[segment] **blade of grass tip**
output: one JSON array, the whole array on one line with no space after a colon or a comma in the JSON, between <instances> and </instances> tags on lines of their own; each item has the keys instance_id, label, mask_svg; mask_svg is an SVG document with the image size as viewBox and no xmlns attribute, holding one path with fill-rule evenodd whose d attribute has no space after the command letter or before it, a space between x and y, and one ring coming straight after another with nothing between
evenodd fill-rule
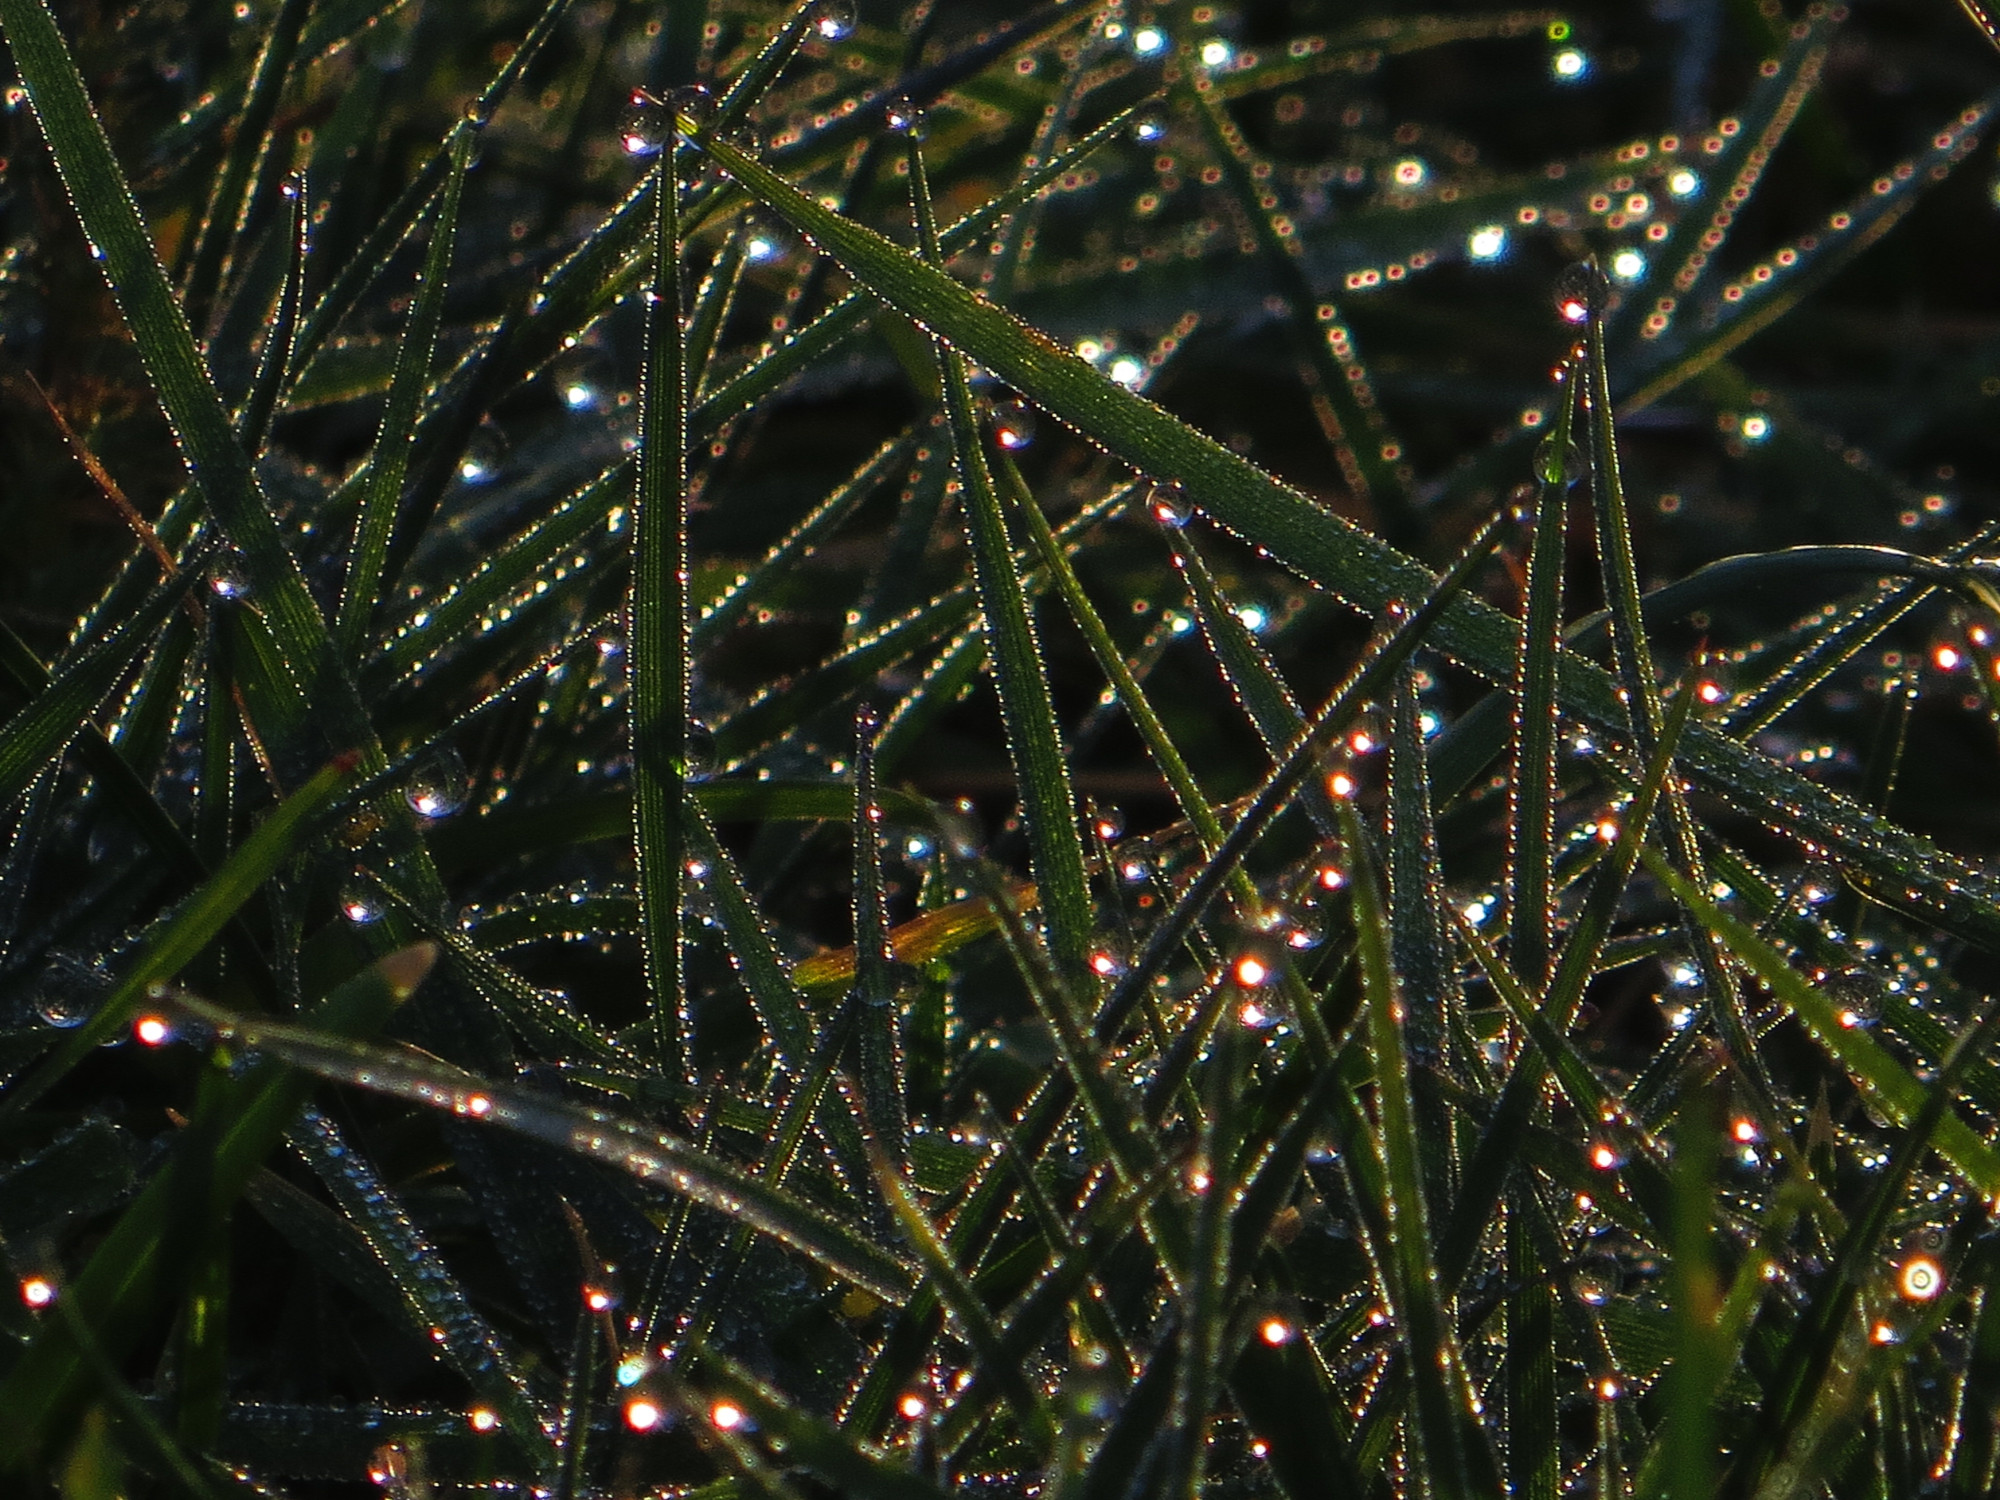
<instances>
[{"instance_id":1,"label":"blade of grass tip","mask_svg":"<svg viewBox=\"0 0 2000 1500\"><path fill-rule=\"evenodd\" d=\"M1065 984L1081 987L1088 982L1092 923L1082 843L1067 769L1058 736L1058 725L1037 638L986 455L962 355L941 345L947 407L957 453L962 511L1010 753L1016 767L1036 882L1058 972ZM908 142L911 186L923 254L936 264L940 253L918 130Z\"/></svg>"},{"instance_id":2,"label":"blade of grass tip","mask_svg":"<svg viewBox=\"0 0 2000 1500\"><path fill-rule=\"evenodd\" d=\"M1501 1489L1493 1456L1477 1419L1473 1390L1441 1294L1444 1286L1432 1257L1432 1240L1422 1184L1420 1127L1411 1095L1403 1003L1389 957L1388 927L1365 834L1351 800L1337 803L1347 859L1380 1122L1379 1145L1387 1190L1388 1253L1398 1269L1387 1288L1401 1305L1390 1305L1412 1374L1417 1464L1435 1493L1454 1495L1499 1494Z\"/></svg>"},{"instance_id":3,"label":"blade of grass tip","mask_svg":"<svg viewBox=\"0 0 2000 1500\"><path fill-rule=\"evenodd\" d=\"M1558 793L1558 662L1561 648L1568 493L1574 480L1569 459L1578 372L1575 359L1566 362L1559 376L1560 395L1551 432L1537 455L1537 493L1518 660L1514 725L1514 761L1508 822L1509 956L1516 972L1535 990L1546 983L1554 938L1555 898L1552 882L1554 808Z\"/></svg>"},{"instance_id":4,"label":"blade of grass tip","mask_svg":"<svg viewBox=\"0 0 2000 1500\"><path fill-rule=\"evenodd\" d=\"M880 828L884 812L876 796L875 741L881 723L873 706L865 706L856 713L855 803L852 824L854 886L853 915L856 961L852 999L857 1011L856 1047L862 1107L873 1149L884 1153L890 1168L899 1174L909 1172L909 1120L905 1103L897 1020L897 985L886 917Z\"/></svg>"},{"instance_id":5,"label":"blade of grass tip","mask_svg":"<svg viewBox=\"0 0 2000 1500\"><path fill-rule=\"evenodd\" d=\"M69 1034L59 1051L0 1097L0 1118L17 1115L44 1095L83 1059L129 1024L153 991L195 960L234 914L291 857L342 792L354 768L350 758L331 763L276 808L209 881L184 901L145 943L127 971L89 1020Z\"/></svg>"},{"instance_id":6,"label":"blade of grass tip","mask_svg":"<svg viewBox=\"0 0 2000 1500\"><path fill-rule=\"evenodd\" d=\"M753 231L751 224L742 221L726 237L697 290L687 322L685 364L691 397L701 392L706 385L716 342L730 314L747 260L746 240Z\"/></svg>"},{"instance_id":7,"label":"blade of grass tip","mask_svg":"<svg viewBox=\"0 0 2000 1500\"><path fill-rule=\"evenodd\" d=\"M1020 1361L1007 1358L991 1315L906 1184L904 1176L880 1149L871 1144L870 1155L877 1183L907 1241L916 1252L950 1316L1012 1412L1022 1437L1039 1457L1048 1455L1055 1445L1057 1429L1040 1392L1030 1382Z\"/></svg>"},{"instance_id":8,"label":"blade of grass tip","mask_svg":"<svg viewBox=\"0 0 2000 1500\"><path fill-rule=\"evenodd\" d=\"M828 1272L896 1306L908 1300L914 1275L902 1260L841 1219L773 1188L677 1136L606 1110L574 1105L525 1088L488 1082L438 1060L356 1043L327 1032L241 1015L179 995L172 1003L225 1039L272 1056L307 1073L503 1129L606 1164L756 1229L812 1260Z\"/></svg>"},{"instance_id":9,"label":"blade of grass tip","mask_svg":"<svg viewBox=\"0 0 2000 1500\"><path fill-rule=\"evenodd\" d=\"M1257 792L1250 807L1152 933L1144 950L1120 981L1100 1013L1096 1030L1101 1041L1117 1033L1228 877L1321 762L1326 745L1393 682L1393 676L1483 564L1502 537L1508 518L1497 515L1483 528L1415 610L1397 607L1392 631L1366 655L1357 670L1330 698Z\"/></svg>"},{"instance_id":10,"label":"blade of grass tip","mask_svg":"<svg viewBox=\"0 0 2000 1500\"><path fill-rule=\"evenodd\" d=\"M81 1274L61 1291L91 1324L107 1354L117 1360L131 1351L174 1299L170 1295L177 1269L164 1252L169 1224L184 1208L191 1175L209 1195L210 1217L224 1212L272 1149L306 1097L311 1083L298 1074L258 1069L212 1093L197 1110L169 1167L155 1174L98 1245ZM51 1450L66 1415L74 1409L84 1377L74 1344L47 1326L20 1354L0 1385L0 1472L23 1469ZM427 975L435 953L426 945L389 955L330 993L313 1013L316 1023L332 1034L366 1035L378 1029ZM200 1161L186 1160L198 1146Z\"/></svg>"},{"instance_id":11,"label":"blade of grass tip","mask_svg":"<svg viewBox=\"0 0 2000 1500\"><path fill-rule=\"evenodd\" d=\"M382 593L395 582L385 571L407 474L414 426L430 386L430 372L455 247L462 189L480 133L478 125L470 119L459 122L448 148L448 168L411 311L398 352L380 427L370 457L334 631L336 643L351 661L362 656Z\"/></svg>"},{"instance_id":12,"label":"blade of grass tip","mask_svg":"<svg viewBox=\"0 0 2000 1500\"><path fill-rule=\"evenodd\" d=\"M313 0L283 0L271 22L251 72L242 106L230 126L229 143L193 240L181 297L191 325L205 327L232 245L244 225L248 190L258 160L275 145L269 133L309 13L314 9Z\"/></svg>"},{"instance_id":13,"label":"blade of grass tip","mask_svg":"<svg viewBox=\"0 0 2000 1500\"><path fill-rule=\"evenodd\" d=\"M1561 949L1540 1010L1553 1034L1565 1033L1596 969L1603 945L1638 858L1643 856L1654 812L1673 767L1673 757L1690 721L1695 695L1690 682L1673 701L1641 783L1621 813L1611 855L1600 865L1582 908ZM1465 1189L1440 1242L1439 1265L1449 1284L1457 1286L1465 1274L1505 1180L1507 1165L1520 1149L1522 1132L1541 1094L1549 1067L1560 1055L1536 1047L1521 1051L1461 1179Z\"/></svg>"},{"instance_id":14,"label":"blade of grass tip","mask_svg":"<svg viewBox=\"0 0 2000 1500\"><path fill-rule=\"evenodd\" d=\"M254 456L263 454L281 394L295 368L295 348L310 246L309 194L306 174L302 170L289 175L280 190L285 213L289 259L276 308L266 331L251 391L237 419L243 447Z\"/></svg>"},{"instance_id":15,"label":"blade of grass tip","mask_svg":"<svg viewBox=\"0 0 2000 1500\"><path fill-rule=\"evenodd\" d=\"M1932 1149L1952 1158L1942 1139L1946 1126L1962 1124L1952 1107L1962 1073L2000 1034L2000 1002L1988 1001L1984 1015L1963 1030L1928 1086L1905 1076L1917 1105L1890 1161L1875 1182L1866 1207L1850 1224L1803 1319L1787 1341L1781 1366L1766 1388L1766 1400L1742 1450L1736 1457L1718 1493L1726 1500L1740 1500L1759 1489L1761 1481L1787 1461L1787 1451L1825 1392L1842 1336L1883 1252L1886 1234L1913 1174ZM1982 1195L1991 1197L1991 1188L1980 1187Z\"/></svg>"},{"instance_id":16,"label":"blade of grass tip","mask_svg":"<svg viewBox=\"0 0 2000 1500\"><path fill-rule=\"evenodd\" d=\"M682 889L687 854L685 828L690 769L685 365L679 278L680 241L675 149L660 157L655 207L632 555L629 643L634 832L652 1037L660 1068L672 1076L683 1073L686 1057Z\"/></svg>"},{"instance_id":17,"label":"blade of grass tip","mask_svg":"<svg viewBox=\"0 0 2000 1500\"><path fill-rule=\"evenodd\" d=\"M1304 247L1290 217L1282 211L1274 187L1228 113L1211 72L1199 64L1193 47L1184 41L1178 49L1174 96L1201 121L1210 154L1256 239L1261 259L1286 306L1288 328L1305 357L1310 406L1349 489L1374 517L1383 536L1394 545L1410 549L1427 533L1409 494L1407 466L1399 466L1400 445L1396 443L1355 350L1353 332L1339 321L1339 309L1312 287L1304 267Z\"/></svg>"}]
</instances>

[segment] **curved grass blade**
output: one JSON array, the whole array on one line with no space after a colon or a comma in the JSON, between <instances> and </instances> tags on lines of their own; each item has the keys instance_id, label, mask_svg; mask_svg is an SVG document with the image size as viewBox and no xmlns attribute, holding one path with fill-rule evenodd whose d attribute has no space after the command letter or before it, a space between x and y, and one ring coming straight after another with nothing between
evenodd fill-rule
<instances>
[{"instance_id":1,"label":"curved grass blade","mask_svg":"<svg viewBox=\"0 0 2000 1500\"><path fill-rule=\"evenodd\" d=\"M280 190L286 208L287 242L291 250L277 305L263 338L256 375L238 419L243 445L251 455L261 455L265 450L279 397L294 370L295 345L310 248L310 224L306 173L294 172Z\"/></svg>"},{"instance_id":2,"label":"curved grass blade","mask_svg":"<svg viewBox=\"0 0 2000 1500\"><path fill-rule=\"evenodd\" d=\"M909 1297L915 1274L899 1259L874 1244L860 1231L768 1185L677 1137L603 1110L580 1107L515 1086L490 1083L440 1061L352 1043L331 1033L238 1015L182 997L175 1004L216 1033L312 1074L517 1133L607 1164L756 1229L799 1252L830 1273L898 1307Z\"/></svg>"}]
</instances>

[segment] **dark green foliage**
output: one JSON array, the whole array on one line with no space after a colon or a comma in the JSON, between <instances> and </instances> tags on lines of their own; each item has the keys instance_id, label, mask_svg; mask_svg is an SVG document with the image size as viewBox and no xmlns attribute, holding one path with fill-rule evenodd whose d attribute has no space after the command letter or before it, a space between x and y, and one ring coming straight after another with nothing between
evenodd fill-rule
<instances>
[{"instance_id":1,"label":"dark green foliage","mask_svg":"<svg viewBox=\"0 0 2000 1500\"><path fill-rule=\"evenodd\" d=\"M2000 55L1950 0L1449 9L1289 0L1094 6L974 0L256 0L242 7L0 0L7 92L0 130L0 1175L0 1490L27 1495L1065 1496L1985 1495L1996 1481L2000 901L1991 770L2000 715L1991 130Z\"/></svg>"}]
</instances>

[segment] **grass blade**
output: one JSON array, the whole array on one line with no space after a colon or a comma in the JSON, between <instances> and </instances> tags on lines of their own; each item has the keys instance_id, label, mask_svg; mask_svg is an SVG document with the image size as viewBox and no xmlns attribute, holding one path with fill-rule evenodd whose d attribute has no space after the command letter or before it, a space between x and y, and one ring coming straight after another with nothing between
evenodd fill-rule
<instances>
[{"instance_id":1,"label":"grass blade","mask_svg":"<svg viewBox=\"0 0 2000 1500\"><path fill-rule=\"evenodd\" d=\"M687 1049L684 979L682 886L687 856L685 828L690 774L686 440L687 418L680 282L679 187L671 148L657 169L651 286L648 302L645 375L641 396L641 442L632 543L633 568L628 627L631 654L630 733L633 752L634 834L653 1044L658 1064L670 1077L684 1072Z\"/></svg>"}]
</instances>

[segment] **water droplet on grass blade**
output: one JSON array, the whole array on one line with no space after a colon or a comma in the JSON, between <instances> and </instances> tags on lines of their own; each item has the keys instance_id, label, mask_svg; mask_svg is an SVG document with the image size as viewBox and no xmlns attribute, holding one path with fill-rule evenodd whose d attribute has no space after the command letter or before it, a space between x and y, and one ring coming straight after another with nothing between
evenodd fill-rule
<instances>
[{"instance_id":1,"label":"water droplet on grass blade","mask_svg":"<svg viewBox=\"0 0 2000 1500\"><path fill-rule=\"evenodd\" d=\"M924 108L908 95L900 95L888 104L884 117L886 126L891 132L919 141L925 140L929 131Z\"/></svg>"},{"instance_id":2,"label":"water droplet on grass blade","mask_svg":"<svg viewBox=\"0 0 2000 1500\"><path fill-rule=\"evenodd\" d=\"M1570 264L1558 277L1554 289L1554 303L1559 316L1568 323L1583 323L1595 312L1601 315L1606 303L1608 290L1602 273L1586 261Z\"/></svg>"},{"instance_id":3,"label":"water droplet on grass blade","mask_svg":"<svg viewBox=\"0 0 2000 1500\"><path fill-rule=\"evenodd\" d=\"M1010 398L993 404L989 417L989 426L994 440L1003 450L1018 451L1030 445L1035 437L1036 419L1034 410L1027 402L1018 398Z\"/></svg>"},{"instance_id":4,"label":"water droplet on grass blade","mask_svg":"<svg viewBox=\"0 0 2000 1500\"><path fill-rule=\"evenodd\" d=\"M209 570L208 582L211 592L220 599L240 599L248 597L251 591L246 562L241 553L232 548L219 555Z\"/></svg>"},{"instance_id":5,"label":"water droplet on grass blade","mask_svg":"<svg viewBox=\"0 0 2000 1500\"><path fill-rule=\"evenodd\" d=\"M469 795L471 778L462 758L454 748L444 745L433 750L421 760L413 770L405 787L405 798L411 809L421 817L434 820L452 816L462 809Z\"/></svg>"},{"instance_id":6,"label":"water droplet on grass blade","mask_svg":"<svg viewBox=\"0 0 2000 1500\"><path fill-rule=\"evenodd\" d=\"M1538 477L1547 484L1574 485L1583 475L1585 468L1584 456L1577 443L1566 441L1560 443L1552 434L1537 445L1535 456L1535 470Z\"/></svg>"},{"instance_id":7,"label":"water droplet on grass blade","mask_svg":"<svg viewBox=\"0 0 2000 1500\"><path fill-rule=\"evenodd\" d=\"M824 40L833 41L843 40L852 34L856 25L856 14L852 0L819 0L814 8L810 24L814 33Z\"/></svg>"},{"instance_id":8,"label":"water droplet on grass blade","mask_svg":"<svg viewBox=\"0 0 2000 1500\"><path fill-rule=\"evenodd\" d=\"M1149 513L1162 526L1176 530L1184 528L1192 518L1195 510L1181 481L1164 481L1153 484L1146 503Z\"/></svg>"}]
</instances>

